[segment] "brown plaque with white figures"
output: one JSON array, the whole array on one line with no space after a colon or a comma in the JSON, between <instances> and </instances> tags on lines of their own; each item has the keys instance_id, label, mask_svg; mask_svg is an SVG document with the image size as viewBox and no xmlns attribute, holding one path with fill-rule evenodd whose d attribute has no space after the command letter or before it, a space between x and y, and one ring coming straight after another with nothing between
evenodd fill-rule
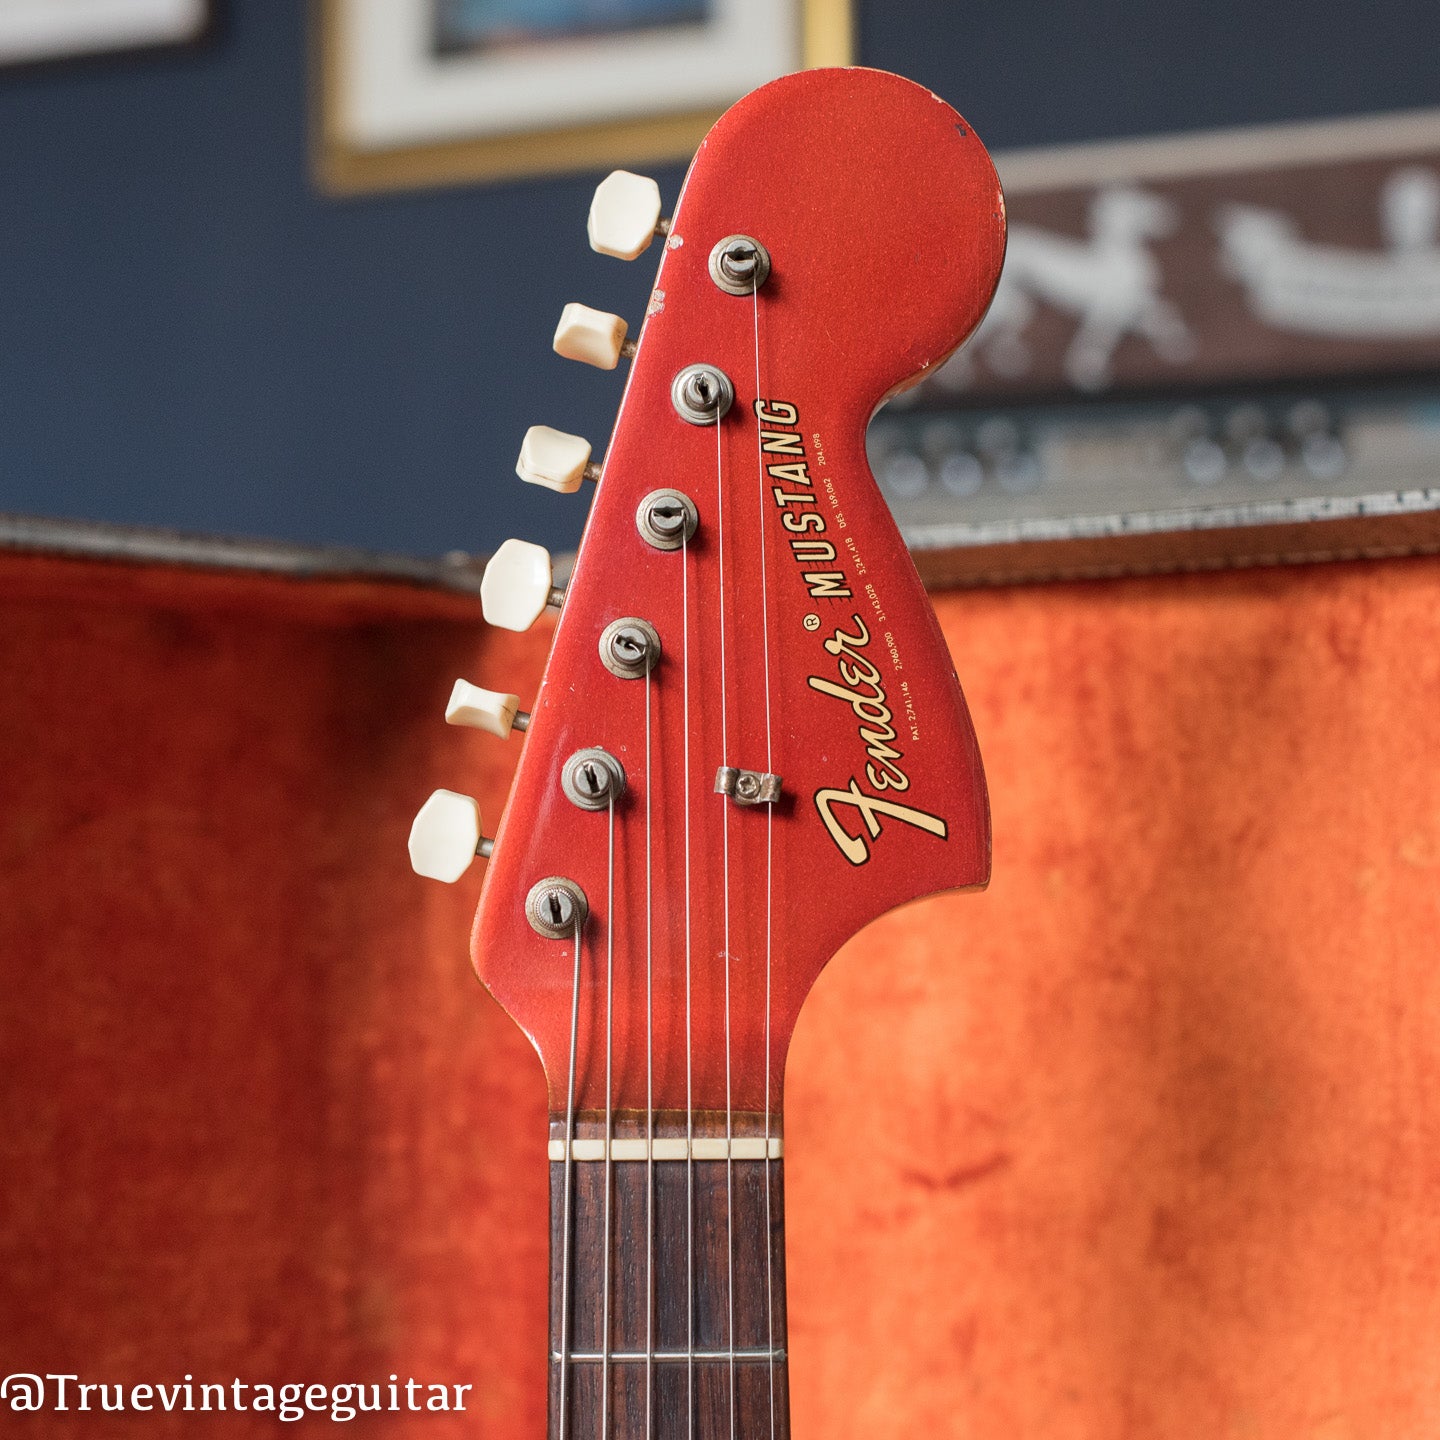
<instances>
[{"instance_id":1,"label":"brown plaque with white figures","mask_svg":"<svg viewBox=\"0 0 1440 1440\"><path fill-rule=\"evenodd\" d=\"M933 578L979 581L1402 553L1440 549L1440 207L1440 114L1093 148L1000 160L1011 225L1005 273L988 317L967 348L875 421L871 456L911 543Z\"/></svg>"}]
</instances>

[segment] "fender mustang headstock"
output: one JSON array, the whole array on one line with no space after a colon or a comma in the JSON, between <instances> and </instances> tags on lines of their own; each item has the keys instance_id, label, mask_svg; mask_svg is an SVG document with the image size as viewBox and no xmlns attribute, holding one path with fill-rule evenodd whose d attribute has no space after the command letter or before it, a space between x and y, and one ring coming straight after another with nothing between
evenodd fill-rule
<instances>
[{"instance_id":1,"label":"fender mustang headstock","mask_svg":"<svg viewBox=\"0 0 1440 1440\"><path fill-rule=\"evenodd\" d=\"M933 611L865 459L865 428L876 407L942 362L980 321L997 283L1005 237L1002 196L986 151L958 114L924 88L883 72L856 69L801 72L764 87L729 110L702 145L669 223L652 182L619 173L599 188L589 227L595 249L632 259L660 236L660 272L637 336L615 317L569 305L555 343L561 353L609 368L633 360L610 448L598 462L584 441L539 426L525 437L521 477L567 491L599 481L568 590L555 591L545 551L513 540L496 552L483 587L487 619L520 630L555 604L560 616L543 684L527 717L509 697L458 684L449 718L500 734L526 729L514 788L493 842L482 841L474 803L442 790L425 805L411 841L417 869L454 880L478 851L489 858L472 945L478 975L536 1045L548 1073L552 1114L713 1114L778 1116L784 1058L799 1008L822 967L847 938L890 907L936 891L984 885L989 872L989 811L975 735Z\"/></svg>"}]
</instances>

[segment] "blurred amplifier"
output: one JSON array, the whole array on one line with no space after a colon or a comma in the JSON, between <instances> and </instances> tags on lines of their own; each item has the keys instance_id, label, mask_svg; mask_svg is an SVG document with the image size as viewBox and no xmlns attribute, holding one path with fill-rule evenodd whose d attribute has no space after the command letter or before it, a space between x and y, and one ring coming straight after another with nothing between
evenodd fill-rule
<instances>
[{"instance_id":1,"label":"blurred amplifier","mask_svg":"<svg viewBox=\"0 0 1440 1440\"><path fill-rule=\"evenodd\" d=\"M977 583L1440 551L1440 112L1424 112L999 157L1012 222L1006 268L990 313L965 350L877 415L869 435L872 464L928 580Z\"/></svg>"},{"instance_id":2,"label":"blurred amplifier","mask_svg":"<svg viewBox=\"0 0 1440 1440\"><path fill-rule=\"evenodd\" d=\"M1092 404L886 410L870 427L871 465L928 580L953 584L1125 574L1174 569L1440 552L1440 389L1431 385L1315 390Z\"/></svg>"}]
</instances>

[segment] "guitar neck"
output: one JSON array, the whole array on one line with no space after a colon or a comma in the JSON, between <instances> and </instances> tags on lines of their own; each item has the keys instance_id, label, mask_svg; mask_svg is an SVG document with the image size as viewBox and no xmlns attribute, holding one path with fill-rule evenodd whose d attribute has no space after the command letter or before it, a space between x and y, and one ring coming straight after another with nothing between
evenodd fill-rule
<instances>
[{"instance_id":1,"label":"guitar neck","mask_svg":"<svg viewBox=\"0 0 1440 1440\"><path fill-rule=\"evenodd\" d=\"M568 304L554 342L558 353L609 369L634 361L608 450L542 425L528 431L517 469L522 478L565 492L599 481L569 584L561 593L543 547L509 539L492 555L479 588L486 621L516 631L561 608L543 682L522 722L519 696L458 682L446 718L499 736L526 735L509 802L491 840L473 798L442 788L423 804L409 835L417 871L453 883L479 855L489 862L471 945L480 979L536 1046L548 1078L551 1115L550 1440L789 1440L779 1107L785 1057L802 1003L826 963L860 928L909 899L986 883L990 866L989 808L976 739L940 628L866 457L865 426L879 404L932 372L979 322L995 292L1004 251L1004 203L992 164L969 125L925 87L868 68L835 68L784 75L730 108L703 144L668 222L655 183L621 171L601 183L587 229L597 250L632 259L663 234L655 286L636 336L622 317Z\"/></svg>"},{"instance_id":2,"label":"guitar neck","mask_svg":"<svg viewBox=\"0 0 1440 1440\"><path fill-rule=\"evenodd\" d=\"M778 1119L767 1129L761 1116L659 1115L647 1130L644 1116L616 1115L607 1160L604 1122L578 1121L568 1159L563 1116L551 1126L550 1440L721 1440L758 1434L788 1440L782 1177Z\"/></svg>"}]
</instances>

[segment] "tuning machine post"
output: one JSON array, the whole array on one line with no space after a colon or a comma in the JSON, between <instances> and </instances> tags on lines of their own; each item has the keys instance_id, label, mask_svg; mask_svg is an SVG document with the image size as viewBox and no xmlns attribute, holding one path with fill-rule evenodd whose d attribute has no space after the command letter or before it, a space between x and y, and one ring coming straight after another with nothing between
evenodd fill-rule
<instances>
[{"instance_id":1,"label":"tuning machine post","mask_svg":"<svg viewBox=\"0 0 1440 1440\"><path fill-rule=\"evenodd\" d=\"M700 426L716 424L728 413L735 400L734 385L727 374L716 366L708 363L694 363L681 369L672 380L671 397L676 413L689 424Z\"/></svg>"},{"instance_id":2,"label":"tuning machine post","mask_svg":"<svg viewBox=\"0 0 1440 1440\"><path fill-rule=\"evenodd\" d=\"M714 246L709 258L709 272L715 285L727 294L738 296L750 296L765 285L771 274L772 261L768 250L759 240L747 235L735 234L724 237Z\"/></svg>"}]
</instances>

